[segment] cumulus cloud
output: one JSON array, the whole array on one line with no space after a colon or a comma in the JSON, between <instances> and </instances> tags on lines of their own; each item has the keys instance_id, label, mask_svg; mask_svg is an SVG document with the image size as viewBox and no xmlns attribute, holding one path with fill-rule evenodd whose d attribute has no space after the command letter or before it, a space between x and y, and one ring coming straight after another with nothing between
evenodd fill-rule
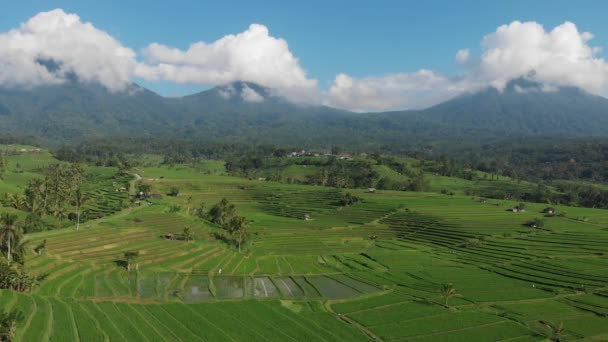
<instances>
[{"instance_id":1,"label":"cumulus cloud","mask_svg":"<svg viewBox=\"0 0 608 342\"><path fill-rule=\"evenodd\" d=\"M274 90L279 95L297 102L308 102L313 101L318 97L317 80L307 78L306 73L289 49L287 42L283 39L272 37L265 25L253 24L245 31L235 35L228 35L211 43L199 42L192 44L186 51L156 43L151 44L143 50L144 62L137 69L137 75L147 80L164 80L182 83L189 83L209 85L221 85L236 81L247 81L256 83Z\"/></svg>"},{"instance_id":2,"label":"cumulus cloud","mask_svg":"<svg viewBox=\"0 0 608 342\"><path fill-rule=\"evenodd\" d=\"M540 23L515 21L509 24L498 27L496 31L484 37L481 43L482 52L479 57L473 57L469 49L458 50L455 57L456 62L464 68L464 73L458 77L449 77L426 70L410 73L401 73L377 77L369 77L356 79L344 74L338 75L328 93L328 104L357 111L419 108L429 106L466 92L471 92L490 86L502 90L509 81L523 77L541 84L538 91L554 91L562 86L575 86L597 95L608 96L608 65L603 58L597 57L602 48L589 46L589 42L594 36L588 32L580 32L574 23L566 22L547 32ZM526 91L520 88L515 91Z\"/></svg>"},{"instance_id":3,"label":"cumulus cloud","mask_svg":"<svg viewBox=\"0 0 608 342\"><path fill-rule=\"evenodd\" d=\"M508 25L501 26L493 33L485 37L481 44L484 50L479 62L471 71L474 76L500 89L511 79L529 75L531 79L550 86L577 86L595 94L608 95L608 66L602 58L597 57L598 49L590 46L588 42L594 37L590 32L580 32L574 24L568 21L548 32L539 24L535 22L523 22L516 21Z\"/></svg>"},{"instance_id":4,"label":"cumulus cloud","mask_svg":"<svg viewBox=\"0 0 608 342\"><path fill-rule=\"evenodd\" d=\"M456 57L455 57L458 64L465 65L470 61L470 50L468 49L462 49L457 52Z\"/></svg>"},{"instance_id":5,"label":"cumulus cloud","mask_svg":"<svg viewBox=\"0 0 608 342\"><path fill-rule=\"evenodd\" d=\"M264 101L264 97L248 86L246 84L241 91L241 96L244 101L249 102L253 102L257 103L262 102Z\"/></svg>"},{"instance_id":6,"label":"cumulus cloud","mask_svg":"<svg viewBox=\"0 0 608 342\"><path fill-rule=\"evenodd\" d=\"M38 85L62 83L70 79L76 79L82 82L98 82L113 91L123 90L130 82L132 74L136 66L135 53L105 32L96 28L90 23L82 22L77 15L65 13L60 9L39 13L15 29L0 34L0 85L30 87Z\"/></svg>"},{"instance_id":7,"label":"cumulus cloud","mask_svg":"<svg viewBox=\"0 0 608 342\"><path fill-rule=\"evenodd\" d=\"M414 73L404 73L392 74L380 77L370 77L359 79L355 79L345 74L339 74L327 94L327 104L336 107L357 111L378 111L403 108L422 108L443 101L463 92L470 88L466 80L451 79L429 70L421 70Z\"/></svg>"}]
</instances>

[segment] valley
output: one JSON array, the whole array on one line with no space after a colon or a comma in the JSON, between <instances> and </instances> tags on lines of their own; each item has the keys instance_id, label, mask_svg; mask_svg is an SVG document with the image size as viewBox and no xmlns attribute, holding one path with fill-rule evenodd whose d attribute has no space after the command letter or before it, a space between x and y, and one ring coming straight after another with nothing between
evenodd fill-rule
<instances>
[{"instance_id":1,"label":"valley","mask_svg":"<svg viewBox=\"0 0 608 342\"><path fill-rule=\"evenodd\" d=\"M0 301L5 312L18 311L24 316L17 324L16 340L127 340L355 340L468 340L473 336L487 340L537 341L557 333L569 339L606 339L608 244L608 215L604 210L553 204L556 215L543 214L548 205L465 195L466 180L428 175L431 187L423 192L354 188L347 189L269 181L261 177L230 177L222 161L202 161L195 165L165 165L150 161L121 175L118 168L87 166L83 187L95 200L86 205L79 231L72 223L49 215L46 219L55 229L24 234L29 246L45 246L39 253L26 248L24 266L40 282L29 292L0 290ZM9 166L2 182L4 191L18 194L31 179L39 178L45 166L58 162L45 149L38 153L17 153L6 158ZM239 252L231 235L208 215L223 198L248 220L246 241ZM284 179L300 176L307 168L292 166L282 170ZM146 183L146 199L129 200ZM24 218L28 212L6 206L2 208ZM533 219L543 220L542 227L525 226ZM357 201L345 205L343 199L346 192ZM525 204L526 212L513 212L508 209ZM508 177L484 182L509 183ZM132 260L126 258L128 252L137 252Z\"/></svg>"}]
</instances>

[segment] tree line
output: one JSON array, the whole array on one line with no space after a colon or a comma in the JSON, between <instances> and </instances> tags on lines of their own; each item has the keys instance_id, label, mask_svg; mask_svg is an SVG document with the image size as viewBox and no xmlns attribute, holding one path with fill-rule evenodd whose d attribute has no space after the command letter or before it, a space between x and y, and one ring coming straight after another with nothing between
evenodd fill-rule
<instances>
[{"instance_id":1,"label":"tree line","mask_svg":"<svg viewBox=\"0 0 608 342\"><path fill-rule=\"evenodd\" d=\"M16 209L28 212L25 226L25 233L44 230L49 226L43 219L46 216L51 216L60 220L71 219L76 223L76 228L79 229L83 206L92 200L81 188L85 178L85 171L82 164L53 164L43 170L44 177L31 179L21 194L4 193L4 202Z\"/></svg>"}]
</instances>

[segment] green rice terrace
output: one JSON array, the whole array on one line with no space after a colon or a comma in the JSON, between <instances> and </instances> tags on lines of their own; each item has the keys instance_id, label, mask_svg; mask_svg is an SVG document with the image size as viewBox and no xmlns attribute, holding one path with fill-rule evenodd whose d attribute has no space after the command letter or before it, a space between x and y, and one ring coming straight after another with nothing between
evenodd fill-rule
<instances>
[{"instance_id":1,"label":"green rice terrace","mask_svg":"<svg viewBox=\"0 0 608 342\"><path fill-rule=\"evenodd\" d=\"M86 167L82 190L89 200L82 205L78 231L74 219L47 214L42 221L56 228L25 233L24 268L40 279L31 291L0 290L0 312L21 312L14 339L18 341L418 341L474 341L608 340L608 210L555 205L553 216L543 213L548 204L524 203L525 211L510 211L520 203L512 200L483 199L464 192L477 183L430 175L432 189L447 188L451 193L333 188L227 176L222 162L211 161L193 165L151 165L123 170L113 167ZM43 179L45 167L58 163L49 152L14 146L0 185L4 212L16 214L18 222L26 222L27 211L14 204L11 195L21 195L32 179ZM214 211L223 198L249 224L240 234L227 235ZM345 204L343 199L346 192L359 200ZM490 190L492 180L485 180L480 187Z\"/></svg>"}]
</instances>

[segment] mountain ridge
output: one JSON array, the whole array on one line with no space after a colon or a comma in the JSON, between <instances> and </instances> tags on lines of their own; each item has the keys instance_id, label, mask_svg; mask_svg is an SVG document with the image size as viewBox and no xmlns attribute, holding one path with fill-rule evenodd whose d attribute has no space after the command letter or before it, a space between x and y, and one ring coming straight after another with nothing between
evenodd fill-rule
<instances>
[{"instance_id":1,"label":"mountain ridge","mask_svg":"<svg viewBox=\"0 0 608 342\"><path fill-rule=\"evenodd\" d=\"M396 145L405 143L452 139L478 140L519 136L606 136L608 131L608 99L592 95L574 87L562 87L547 91L539 84L523 79L510 81L502 91L488 88L475 93L465 94L426 109L373 113L355 113L326 106L293 104L274 94L271 89L249 82L235 82L178 98L165 97L133 83L126 92L113 93L99 85L70 82L64 84L26 89L0 88L0 127L6 131L27 135L35 135L50 143L78 141L94 138L111 138L116 136L155 137L161 136L226 141L249 141L255 143L287 143L310 145L345 144L385 144Z\"/></svg>"}]
</instances>

